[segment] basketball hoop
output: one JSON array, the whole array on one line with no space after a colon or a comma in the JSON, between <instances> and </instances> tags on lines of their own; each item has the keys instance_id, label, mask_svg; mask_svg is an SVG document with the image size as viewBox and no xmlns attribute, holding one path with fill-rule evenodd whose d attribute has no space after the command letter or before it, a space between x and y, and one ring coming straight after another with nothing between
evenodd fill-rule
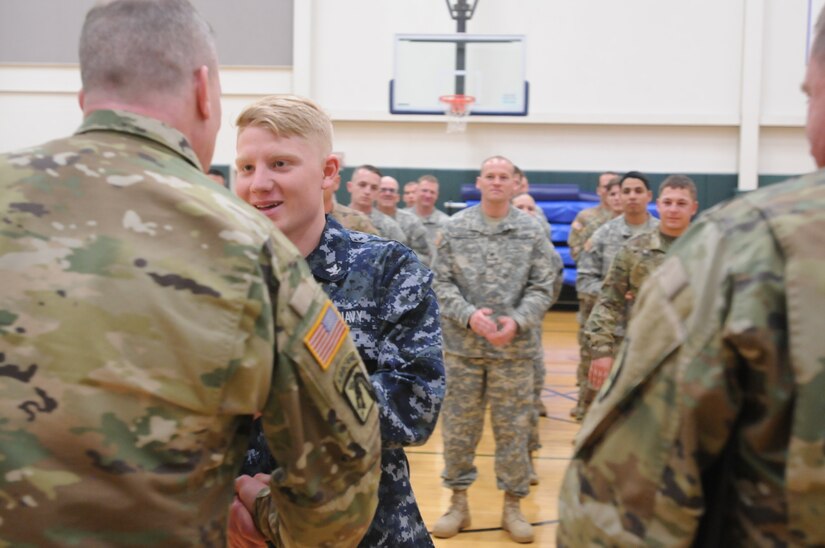
<instances>
[{"instance_id":1,"label":"basketball hoop","mask_svg":"<svg viewBox=\"0 0 825 548\"><path fill-rule=\"evenodd\" d=\"M475 102L475 98L472 96L460 94L454 95L446 95L439 97L439 101L445 104L445 114L447 117L447 133L464 132L466 129L467 117L471 109L471 105Z\"/></svg>"}]
</instances>

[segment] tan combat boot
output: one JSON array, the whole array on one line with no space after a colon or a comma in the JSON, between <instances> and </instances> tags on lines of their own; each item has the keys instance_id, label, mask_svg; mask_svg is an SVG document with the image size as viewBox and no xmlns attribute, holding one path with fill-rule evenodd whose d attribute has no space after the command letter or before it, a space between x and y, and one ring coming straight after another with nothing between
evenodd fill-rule
<instances>
[{"instance_id":1,"label":"tan combat boot","mask_svg":"<svg viewBox=\"0 0 825 548\"><path fill-rule=\"evenodd\" d=\"M518 543L533 543L534 537L532 527L521 512L520 507L520 498L505 492L504 505L501 524L503 529L508 532L512 540Z\"/></svg>"},{"instance_id":2,"label":"tan combat boot","mask_svg":"<svg viewBox=\"0 0 825 548\"><path fill-rule=\"evenodd\" d=\"M432 535L438 538L449 538L454 536L460 531L470 526L471 520L468 505L467 490L453 490L450 507L446 513L438 520L433 528Z\"/></svg>"}]
</instances>

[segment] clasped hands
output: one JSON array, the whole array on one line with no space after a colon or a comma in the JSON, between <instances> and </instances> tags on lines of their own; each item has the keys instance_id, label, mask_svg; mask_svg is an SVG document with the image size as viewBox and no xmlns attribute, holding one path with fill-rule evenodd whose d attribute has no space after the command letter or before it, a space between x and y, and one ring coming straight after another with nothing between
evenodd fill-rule
<instances>
[{"instance_id":1,"label":"clasped hands","mask_svg":"<svg viewBox=\"0 0 825 548\"><path fill-rule=\"evenodd\" d=\"M492 317L493 311L488 308L480 308L474 312L470 317L469 322L470 329L477 334L483 337L495 347L502 347L510 343L517 333L518 327L517 323L510 316L499 316L495 321Z\"/></svg>"}]
</instances>

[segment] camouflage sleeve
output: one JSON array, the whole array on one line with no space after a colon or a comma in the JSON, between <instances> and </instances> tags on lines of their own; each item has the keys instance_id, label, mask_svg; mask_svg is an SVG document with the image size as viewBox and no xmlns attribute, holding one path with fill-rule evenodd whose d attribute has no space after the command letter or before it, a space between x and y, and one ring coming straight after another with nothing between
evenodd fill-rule
<instances>
[{"instance_id":1,"label":"camouflage sleeve","mask_svg":"<svg viewBox=\"0 0 825 548\"><path fill-rule=\"evenodd\" d=\"M434 430L444 394L445 384L441 333L438 306L432 287L432 272L418 261L411 252L398 246L403 252L389 258L382 285L388 297L382 303L383 332L379 342L378 368L371 376L379 404L382 445L385 449L424 444Z\"/></svg>"},{"instance_id":2,"label":"camouflage sleeve","mask_svg":"<svg viewBox=\"0 0 825 548\"><path fill-rule=\"evenodd\" d=\"M555 252L547 237L540 233L535 236L533 248L529 259L531 264L527 282L523 290L521 300L511 315L518 325L520 330L528 330L540 326L546 312L553 302L554 288L555 281L558 277L558 273L554 265L553 256Z\"/></svg>"},{"instance_id":3,"label":"camouflage sleeve","mask_svg":"<svg viewBox=\"0 0 825 548\"><path fill-rule=\"evenodd\" d=\"M571 226L567 241L572 257L577 263L585 241L584 235L585 227L581 210L576 216Z\"/></svg>"},{"instance_id":4,"label":"camouflage sleeve","mask_svg":"<svg viewBox=\"0 0 825 548\"><path fill-rule=\"evenodd\" d=\"M552 251L551 256L553 269L556 274L553 284L553 299L550 307L557 302L561 292L564 279L563 274L564 266L562 258L551 242L550 246Z\"/></svg>"},{"instance_id":5,"label":"camouflage sleeve","mask_svg":"<svg viewBox=\"0 0 825 548\"><path fill-rule=\"evenodd\" d=\"M368 375L351 340L345 323L320 287L313 281L307 266L283 236L274 233L271 245L263 255L261 266L271 300L260 294L262 302L271 302L271 311L264 308L258 318L258 329L265 325L267 318L274 319L276 358L270 390L262 409L262 428L277 466L271 476L270 488L259 494L256 506L256 524L269 539L279 544L306 546L337 546L357 543L369 527L377 504L377 487L380 475L380 439L377 410Z\"/></svg>"},{"instance_id":6,"label":"camouflage sleeve","mask_svg":"<svg viewBox=\"0 0 825 548\"><path fill-rule=\"evenodd\" d=\"M596 296L600 290L602 282L602 268L603 256L601 246L598 239L599 231L597 231L584 245L577 264L576 288L578 293Z\"/></svg>"},{"instance_id":7,"label":"camouflage sleeve","mask_svg":"<svg viewBox=\"0 0 825 548\"><path fill-rule=\"evenodd\" d=\"M433 266L435 277L433 286L438 298L441 316L453 320L463 326L468 326L469 320L476 307L466 300L455 281L453 274L455 257L451 249L450 236L446 231L442 231L437 244L437 251Z\"/></svg>"},{"instance_id":8,"label":"camouflage sleeve","mask_svg":"<svg viewBox=\"0 0 825 548\"><path fill-rule=\"evenodd\" d=\"M585 336L593 359L604 357L610 357L614 355L615 331L617 326L625 326L627 320L626 316L627 304L626 295L629 289L629 273L632 266L634 255L626 244L619 251L613 260L603 283L598 297L585 326Z\"/></svg>"},{"instance_id":9,"label":"camouflage sleeve","mask_svg":"<svg viewBox=\"0 0 825 548\"><path fill-rule=\"evenodd\" d=\"M407 237L396 221L386 216L386 221L379 228L380 236L386 239L393 240L405 245L408 245Z\"/></svg>"},{"instance_id":10,"label":"camouflage sleeve","mask_svg":"<svg viewBox=\"0 0 825 548\"><path fill-rule=\"evenodd\" d=\"M759 211L738 211L738 223L702 220L672 246L671 255L644 285L613 371L590 409L576 441L575 457L565 475L560 497L559 546L618 545L698 546L715 545L696 538L702 515L738 506L734 500L724 501L724 482L733 483L744 499L769 501L760 505L748 502L744 524L731 519L724 527L746 527L751 534L760 527L782 526L785 501L781 464L775 459L788 434L776 425L793 412L793 374L783 355L787 341L776 323L784 314L783 261ZM744 457L725 473L720 456L728 442ZM744 380L750 391L759 391L747 417L742 417ZM729 439L738 415L750 424L739 430L736 439ZM772 469L779 472L770 482L764 479Z\"/></svg>"},{"instance_id":11,"label":"camouflage sleeve","mask_svg":"<svg viewBox=\"0 0 825 548\"><path fill-rule=\"evenodd\" d=\"M351 226L347 226L342 223L340 223L349 229L378 236L380 236L379 232L369 218L365 216L353 216ZM335 219L340 221L340 219Z\"/></svg>"},{"instance_id":12,"label":"camouflage sleeve","mask_svg":"<svg viewBox=\"0 0 825 548\"><path fill-rule=\"evenodd\" d=\"M431 265L434 251L427 237L426 230L420 222L411 224L410 232L408 235L408 245L416 254L421 262L426 265Z\"/></svg>"}]
</instances>

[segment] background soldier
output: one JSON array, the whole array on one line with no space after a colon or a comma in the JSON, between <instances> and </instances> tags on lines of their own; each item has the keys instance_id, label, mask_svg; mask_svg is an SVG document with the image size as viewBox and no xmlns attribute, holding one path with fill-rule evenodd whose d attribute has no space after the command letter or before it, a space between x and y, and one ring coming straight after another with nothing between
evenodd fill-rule
<instances>
[{"instance_id":1,"label":"background soldier","mask_svg":"<svg viewBox=\"0 0 825 548\"><path fill-rule=\"evenodd\" d=\"M447 214L436 208L436 205L439 193L439 183L437 178L432 175L422 175L418 180L416 190L415 207L412 211L418 216L427 231L429 243L434 247L436 246L437 236L439 234L442 224L450 218Z\"/></svg>"},{"instance_id":2,"label":"background soldier","mask_svg":"<svg viewBox=\"0 0 825 548\"><path fill-rule=\"evenodd\" d=\"M0 238L0 463L0 544L15 546L53 545L72 542L82 546L130 543L156 546L225 545L227 514L247 438L239 432L261 410L264 433L280 466L269 485L250 490L243 480L232 512L250 512L268 540L304 546L352 544L362 537L374 513L380 451L377 412L356 417L334 379L365 371L345 330L334 337L340 349L326 354L321 364L304 340L330 305L293 246L261 216L203 174L212 154L221 116L217 58L210 29L185 0L121 0L94 7L86 17L80 40L83 122L76 135L0 157L0 209L5 222Z\"/></svg>"},{"instance_id":3,"label":"background soldier","mask_svg":"<svg viewBox=\"0 0 825 548\"><path fill-rule=\"evenodd\" d=\"M530 485L538 485L540 480L533 463L533 454L541 448L539 432L539 416L547 416L547 411L541 396L543 391L546 374L546 368L544 362L544 353L542 341L542 328L541 323L534 331L533 341L534 351L534 412L531 418L531 427L528 442L528 449L530 453ZM541 220L544 215L543 211L536 207L536 203L529 194L524 193L513 197L512 202L513 206L536 219L544 231L544 225ZM550 307L557 301L561 291L563 280L563 260L556 250L551 241L553 268L556 273L553 290L553 300Z\"/></svg>"},{"instance_id":4,"label":"background soldier","mask_svg":"<svg viewBox=\"0 0 825 548\"><path fill-rule=\"evenodd\" d=\"M772 546L817 546L825 543L825 522L822 517L825 482L822 381L825 376L825 339L822 335L822 312L825 307L825 240L825 171L759 190L707 212L671 249L668 258L644 285L616 366L586 419L577 440L576 457L567 472L560 500L559 546L619 545ZM825 27L820 13L803 89L808 96L808 136L817 166L825 167Z\"/></svg>"},{"instance_id":5,"label":"background soldier","mask_svg":"<svg viewBox=\"0 0 825 548\"><path fill-rule=\"evenodd\" d=\"M377 228L379 235L384 238L394 240L400 243L406 243L406 237L400 225L393 219L379 211L374 205L379 193L380 180L382 176L381 172L374 166L365 164L356 168L346 186L351 195L350 207L368 216L373 225Z\"/></svg>"},{"instance_id":6,"label":"background soldier","mask_svg":"<svg viewBox=\"0 0 825 548\"><path fill-rule=\"evenodd\" d=\"M323 189L323 194L324 212L332 217L346 229L353 230L370 234L379 235L378 231L371 221L368 216L362 213L337 202L335 198L335 192L339 189L341 180L340 169L343 169L343 157L339 154L334 154L339 160L339 172L333 177L332 184Z\"/></svg>"},{"instance_id":7,"label":"background soldier","mask_svg":"<svg viewBox=\"0 0 825 548\"><path fill-rule=\"evenodd\" d=\"M592 361L590 367L588 378L594 389L600 388L612 365L615 350L622 341L632 305L640 288L649 275L663 262L665 255L674 241L686 231L698 208L695 183L685 175L671 175L661 183L657 203L660 220L659 229L633 237L624 244L614 258L601 289L598 300L590 315L585 329L587 342Z\"/></svg>"},{"instance_id":8,"label":"background soldier","mask_svg":"<svg viewBox=\"0 0 825 548\"><path fill-rule=\"evenodd\" d=\"M615 211L608 199L608 184L615 179L621 180L618 174L609 171L599 175L596 192L600 199L599 205L579 211L572 224L568 238L568 244L572 258L577 261L585 243L600 226L617 216L622 211Z\"/></svg>"},{"instance_id":9,"label":"background soldier","mask_svg":"<svg viewBox=\"0 0 825 548\"><path fill-rule=\"evenodd\" d=\"M429 244L426 230L418 217L409 211L396 208L400 199L398 182L395 178L388 176L382 176L380 180L378 197L376 201L376 208L382 213L386 215L398 223L405 235L403 243L415 251L418 257L424 264L430 265L435 250Z\"/></svg>"},{"instance_id":10,"label":"background soldier","mask_svg":"<svg viewBox=\"0 0 825 548\"><path fill-rule=\"evenodd\" d=\"M623 211L622 215L606 223L596 230L591 238L586 242L577 264L576 288L580 302L585 301L585 307L579 310L581 330L581 359L577 372L579 383L579 396L577 405L570 414L581 420L595 393L593 387L588 385L587 379L590 365L590 352L583 331L613 258L624 243L633 236L653 230L658 227L659 221L648 213L647 207L652 197L648 180L640 172L632 171L625 174L620 180Z\"/></svg>"},{"instance_id":11,"label":"background soldier","mask_svg":"<svg viewBox=\"0 0 825 548\"><path fill-rule=\"evenodd\" d=\"M569 250L574 261L578 261L581 252L586 242L598 228L621 213L620 187L621 177L612 172L604 172L599 178L596 191L601 200L600 205L580 211L571 225L568 241ZM577 336L580 352L580 359L577 369L577 385L579 389L579 395L576 405L570 411L571 416L579 418L583 415L582 403L585 392L590 359L584 334L584 328L596 299L593 295L585 293L577 293L578 302L577 321L579 325Z\"/></svg>"},{"instance_id":12,"label":"background soldier","mask_svg":"<svg viewBox=\"0 0 825 548\"><path fill-rule=\"evenodd\" d=\"M415 204L415 200L417 192L417 181L410 181L405 183L403 187L403 200L405 208L411 211L411 213L414 208Z\"/></svg>"},{"instance_id":13,"label":"background soldier","mask_svg":"<svg viewBox=\"0 0 825 548\"><path fill-rule=\"evenodd\" d=\"M536 221L509 205L514 189L513 164L505 158L496 156L485 161L476 183L481 193L481 203L458 213L445 223L434 266L436 277L435 288L442 308L447 384L442 423L445 457L444 485L453 490L450 510L434 525L433 534L438 537L451 537L471 524L466 491L476 478L477 470L473 464L476 446L483 430L485 401L489 401L496 446L496 484L506 492L501 526L518 542L530 542L533 538L532 528L520 511L520 499L529 494L529 460L527 445L533 401L534 330L538 328L553 298L553 284L556 277L549 240Z\"/></svg>"},{"instance_id":14,"label":"background soldier","mask_svg":"<svg viewBox=\"0 0 825 548\"><path fill-rule=\"evenodd\" d=\"M416 547L432 544L410 486L409 465L403 447L425 443L435 426L444 392L444 375L438 307L431 285L433 275L408 248L396 242L345 230L333 219L324 217L321 195L323 188L331 184L337 170L337 157L331 154L333 127L327 115L313 102L296 96L269 96L245 108L238 118L237 164L239 175L235 187L240 196L263 212L291 239L305 257L316 280L321 284L349 326L368 371L370 380L339 379L357 408L359 394L369 389L369 380L377 396L383 446L378 509L361 546ZM265 439L258 438L249 452L245 473L270 472L277 464L269 455ZM272 158L300 158L296 165L286 169L272 168Z\"/></svg>"}]
</instances>

